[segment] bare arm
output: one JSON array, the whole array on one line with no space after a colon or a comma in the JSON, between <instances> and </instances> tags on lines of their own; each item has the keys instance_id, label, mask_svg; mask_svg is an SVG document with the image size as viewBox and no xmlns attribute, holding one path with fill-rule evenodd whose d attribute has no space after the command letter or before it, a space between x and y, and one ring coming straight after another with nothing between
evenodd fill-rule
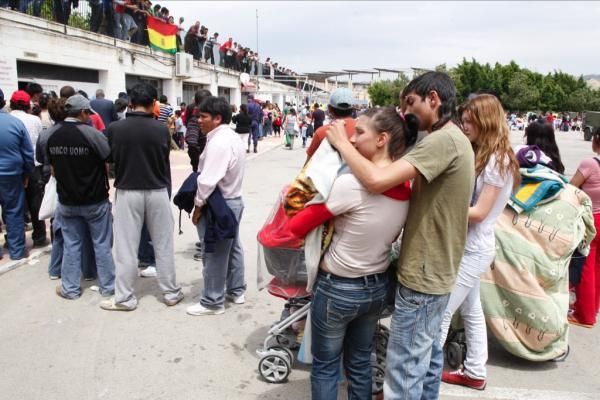
<instances>
[{"instance_id":1,"label":"bare arm","mask_svg":"<svg viewBox=\"0 0 600 400\"><path fill-rule=\"evenodd\" d=\"M385 167L378 167L359 153L349 141L346 134L344 126L344 121L338 121L327 130L327 137L329 141L339 152L354 174L367 190L373 193L381 193L406 181L417 177L418 173L417 169L405 160L400 159Z\"/></svg>"},{"instance_id":2,"label":"bare arm","mask_svg":"<svg viewBox=\"0 0 600 400\"><path fill-rule=\"evenodd\" d=\"M469 223L480 223L487 217L500 193L503 188L487 184L484 184L482 191L475 205L469 208L468 215Z\"/></svg>"},{"instance_id":3,"label":"bare arm","mask_svg":"<svg viewBox=\"0 0 600 400\"><path fill-rule=\"evenodd\" d=\"M571 179L569 183L574 186L581 188L581 187L585 181L585 178L582 173L578 170L577 169L576 173Z\"/></svg>"}]
</instances>

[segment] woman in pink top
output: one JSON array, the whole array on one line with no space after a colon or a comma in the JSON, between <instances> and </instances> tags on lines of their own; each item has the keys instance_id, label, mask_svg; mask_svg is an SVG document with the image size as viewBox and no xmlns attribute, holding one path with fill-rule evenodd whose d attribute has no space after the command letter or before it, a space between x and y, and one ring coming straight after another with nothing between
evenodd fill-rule
<instances>
[{"instance_id":1,"label":"woman in pink top","mask_svg":"<svg viewBox=\"0 0 600 400\"><path fill-rule=\"evenodd\" d=\"M353 174L342 169L335 181L325 204L307 206L290 221L290 229L297 237L303 237L310 231L329 219L334 220L334 232L331 243L322 258L316 283L313 289L314 297L311 303L311 331L313 360L311 375L312 400L337 399L339 365L342 358L348 384L348 399L370 399L372 387L371 355L376 324L385 305L389 284L387 271L390 261L390 248L403 227L407 215L410 185L406 182L381 194L370 194ZM370 110L358 119L351 142L363 156L380 166L388 165L400 157L407 147L415 143L419 123L414 115L406 116L407 122L391 107Z\"/></svg>"},{"instance_id":2,"label":"woman in pink top","mask_svg":"<svg viewBox=\"0 0 600 400\"><path fill-rule=\"evenodd\" d=\"M591 328L596 322L596 316L600 308L600 252L598 248L600 241L600 235L597 234L594 240L591 242L589 254L586 259L582 272L580 282L575 288L576 298L572 313L569 317L569 322L573 324ZM581 161L576 173L570 181L571 184L582 189L591 198L596 231L600 233L600 127L594 133L592 143L592 150L598 155Z\"/></svg>"}]
</instances>

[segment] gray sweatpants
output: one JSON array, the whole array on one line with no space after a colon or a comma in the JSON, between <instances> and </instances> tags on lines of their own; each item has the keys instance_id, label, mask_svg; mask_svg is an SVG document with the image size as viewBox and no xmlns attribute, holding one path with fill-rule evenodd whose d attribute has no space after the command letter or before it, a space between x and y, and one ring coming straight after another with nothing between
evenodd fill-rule
<instances>
[{"instance_id":1,"label":"gray sweatpants","mask_svg":"<svg viewBox=\"0 0 600 400\"><path fill-rule=\"evenodd\" d=\"M115 302L131 308L138 304L134 292L134 284L138 275L138 261L137 257L140 240L142 225L146 223L155 252L158 283L166 300L176 299L181 289L176 283L173 236L174 224L169 198L166 189L154 190L123 190L117 189L114 203L115 209L114 228L116 281L115 286Z\"/></svg>"}]
</instances>

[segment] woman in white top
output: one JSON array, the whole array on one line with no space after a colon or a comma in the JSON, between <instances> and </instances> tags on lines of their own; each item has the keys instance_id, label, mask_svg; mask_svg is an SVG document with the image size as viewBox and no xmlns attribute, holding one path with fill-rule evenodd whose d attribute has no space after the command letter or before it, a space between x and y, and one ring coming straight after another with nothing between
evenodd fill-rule
<instances>
[{"instance_id":1,"label":"woman in white top","mask_svg":"<svg viewBox=\"0 0 600 400\"><path fill-rule=\"evenodd\" d=\"M504 117L505 113L498 99L492 95L483 94L475 97L462 106L460 111L464 132L472 143L475 154L476 183L468 215L469 223L465 248L454 288L450 296L442 324L441 344L444 344L453 314L459 309L464 322L467 345L467 353L463 369L451 372L443 372L441 381L483 390L486 384L487 339L485 322L480 299L480 276L492 264L495 254L495 241L494 228L497 218L505 207L514 188L520 182L519 165L510 145L509 128Z\"/></svg>"},{"instance_id":2,"label":"woman in white top","mask_svg":"<svg viewBox=\"0 0 600 400\"><path fill-rule=\"evenodd\" d=\"M295 109L291 108L288 113L285 117L282 125L284 130L285 146L290 149L293 149L293 145L295 134L295 128L297 121L297 117Z\"/></svg>"},{"instance_id":3,"label":"woman in white top","mask_svg":"<svg viewBox=\"0 0 600 400\"><path fill-rule=\"evenodd\" d=\"M311 306L312 351L313 357L311 377L312 400L322 400L337 399L339 365L342 358L345 366L349 399L370 399L372 387L371 357L373 337L379 317L386 304L389 283L387 270L390 263L390 247L403 228L408 210L410 194L410 183L406 182L381 194L372 194L349 172L342 172L335 181L325 204L308 206L291 220L290 229L296 236L301 237L328 219L334 218L334 232L331 243L321 261ZM391 107L370 110L358 119L351 142L363 156L380 166L388 165L401 156L406 148L414 143L417 137L418 121L414 115L406 116L407 122Z\"/></svg>"}]
</instances>

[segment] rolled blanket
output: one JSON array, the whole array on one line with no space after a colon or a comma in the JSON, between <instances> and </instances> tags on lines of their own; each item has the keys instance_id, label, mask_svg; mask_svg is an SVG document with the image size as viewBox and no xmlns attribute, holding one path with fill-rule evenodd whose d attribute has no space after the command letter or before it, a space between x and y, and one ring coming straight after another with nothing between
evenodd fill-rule
<instances>
[{"instance_id":1,"label":"rolled blanket","mask_svg":"<svg viewBox=\"0 0 600 400\"><path fill-rule=\"evenodd\" d=\"M545 166L539 164L532 168L521 168L520 172L522 179L521 183L517 191L511 197L508 204L513 210L519 214L523 212L528 212L532 210L538 205L551 201L558 196L568 182L567 178L553 170Z\"/></svg>"}]
</instances>

